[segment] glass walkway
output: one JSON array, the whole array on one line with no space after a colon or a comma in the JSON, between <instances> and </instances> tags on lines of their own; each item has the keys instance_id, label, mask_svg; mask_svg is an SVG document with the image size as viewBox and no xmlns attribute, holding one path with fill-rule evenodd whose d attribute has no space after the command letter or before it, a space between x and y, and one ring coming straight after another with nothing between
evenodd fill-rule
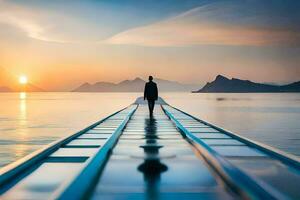
<instances>
[{"instance_id":1,"label":"glass walkway","mask_svg":"<svg viewBox=\"0 0 300 200\"><path fill-rule=\"evenodd\" d=\"M155 108L154 115L151 119L148 114L148 107L140 98L135 103L75 134L54 143L0 170L0 199L150 199L291 199L300 199L300 193L298 189L300 182L299 163L297 159L264 145L239 136L196 118L167 104L161 98Z\"/></svg>"}]
</instances>

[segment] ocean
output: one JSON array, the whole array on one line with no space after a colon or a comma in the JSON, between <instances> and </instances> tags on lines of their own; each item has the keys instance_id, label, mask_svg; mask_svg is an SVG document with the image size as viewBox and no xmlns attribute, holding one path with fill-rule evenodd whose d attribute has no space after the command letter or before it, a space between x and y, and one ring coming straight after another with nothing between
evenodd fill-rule
<instances>
[{"instance_id":1,"label":"ocean","mask_svg":"<svg viewBox=\"0 0 300 200\"><path fill-rule=\"evenodd\" d=\"M0 93L0 167L4 166L19 159L44 146L60 138L71 134L82 129L91 124L125 107L134 102L136 98L142 95L141 93ZM266 144L300 157L300 94L248 94L221 94L171 93L161 93L160 95L166 102L183 110L199 118L215 124L235 133Z\"/></svg>"}]
</instances>

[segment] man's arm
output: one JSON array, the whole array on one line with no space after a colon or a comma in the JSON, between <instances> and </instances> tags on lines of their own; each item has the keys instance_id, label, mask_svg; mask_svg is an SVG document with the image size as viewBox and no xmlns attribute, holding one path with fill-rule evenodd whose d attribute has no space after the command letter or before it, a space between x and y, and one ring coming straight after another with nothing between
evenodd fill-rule
<instances>
[{"instance_id":1,"label":"man's arm","mask_svg":"<svg viewBox=\"0 0 300 200\"><path fill-rule=\"evenodd\" d=\"M155 86L155 98L156 96L155 100L158 100L158 89L156 83Z\"/></svg>"},{"instance_id":2,"label":"man's arm","mask_svg":"<svg viewBox=\"0 0 300 200\"><path fill-rule=\"evenodd\" d=\"M145 84L144 93L144 101L146 99L147 95L147 83Z\"/></svg>"}]
</instances>

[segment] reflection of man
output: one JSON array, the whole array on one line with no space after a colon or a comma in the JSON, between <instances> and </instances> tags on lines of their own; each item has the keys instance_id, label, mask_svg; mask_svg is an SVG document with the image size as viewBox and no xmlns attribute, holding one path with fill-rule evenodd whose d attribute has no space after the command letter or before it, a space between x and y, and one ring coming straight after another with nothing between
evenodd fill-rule
<instances>
[{"instance_id":1,"label":"reflection of man","mask_svg":"<svg viewBox=\"0 0 300 200\"><path fill-rule=\"evenodd\" d=\"M155 99L156 101L158 98L158 91L156 83L153 82L153 77L151 76L149 76L149 83L148 81L145 85L144 94L144 101L146 98L148 102L149 112L150 116L153 116L153 111L155 103Z\"/></svg>"},{"instance_id":2,"label":"reflection of man","mask_svg":"<svg viewBox=\"0 0 300 200\"><path fill-rule=\"evenodd\" d=\"M150 118L145 118L145 133L146 139L144 144L140 146L144 151L144 162L138 166L138 170L143 173L146 189L145 187L146 198L144 199L151 200L160 199L160 194L159 190L161 174L166 171L168 170L168 168L165 164L160 162L160 158L159 149L163 147L162 145L159 145L157 139L154 139L157 134L157 123L156 118L152 117Z\"/></svg>"}]
</instances>

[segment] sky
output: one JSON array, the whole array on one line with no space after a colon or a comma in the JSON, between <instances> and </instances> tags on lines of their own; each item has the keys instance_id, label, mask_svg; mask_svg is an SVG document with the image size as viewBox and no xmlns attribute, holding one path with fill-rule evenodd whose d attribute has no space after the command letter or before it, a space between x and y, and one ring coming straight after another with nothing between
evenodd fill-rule
<instances>
[{"instance_id":1,"label":"sky","mask_svg":"<svg viewBox=\"0 0 300 200\"><path fill-rule=\"evenodd\" d=\"M149 75L165 79L202 85L207 82L213 80L216 75L221 74L226 76L252 80L258 82L287 83L300 80L300 1L292 0L153 0L91 0L81 1L77 0L67 1L54 0L48 1L26 0L0 0L0 86L13 84L20 75L27 75L30 82L48 91L68 91L85 82L93 83L99 81L119 82L125 79L132 79L139 77L145 78Z\"/></svg>"}]
</instances>

